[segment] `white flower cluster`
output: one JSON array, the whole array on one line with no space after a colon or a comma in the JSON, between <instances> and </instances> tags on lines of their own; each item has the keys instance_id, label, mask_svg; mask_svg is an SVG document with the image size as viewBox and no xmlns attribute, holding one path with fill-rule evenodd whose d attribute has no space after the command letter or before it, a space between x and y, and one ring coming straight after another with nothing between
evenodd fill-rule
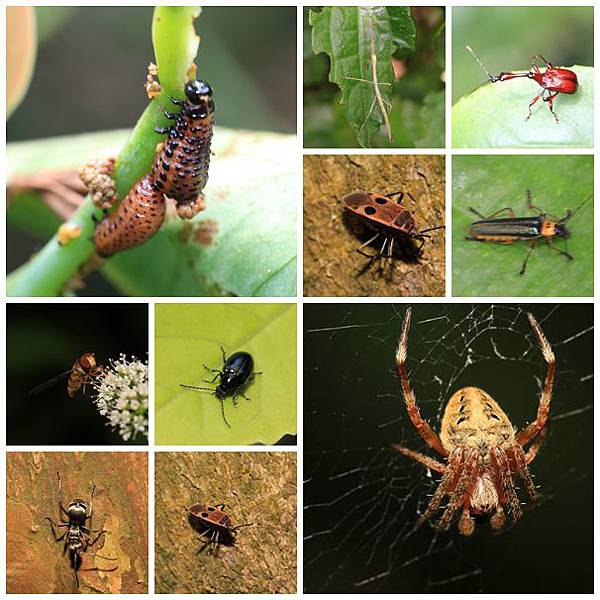
<instances>
[{"instance_id":1,"label":"white flower cluster","mask_svg":"<svg viewBox=\"0 0 600 600\"><path fill-rule=\"evenodd\" d=\"M133 357L128 361L125 355L121 354L118 360L110 359L110 366L104 368L103 372L97 377L93 386L96 392L93 400L100 414L106 417L113 430L117 430L124 441L132 439L140 434L147 437L148 433L148 364Z\"/></svg>"}]
</instances>

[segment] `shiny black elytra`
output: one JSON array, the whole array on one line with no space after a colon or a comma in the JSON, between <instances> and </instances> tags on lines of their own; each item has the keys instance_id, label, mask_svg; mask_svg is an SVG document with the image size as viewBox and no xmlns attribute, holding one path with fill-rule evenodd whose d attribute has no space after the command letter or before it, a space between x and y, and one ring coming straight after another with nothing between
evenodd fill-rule
<instances>
[{"instance_id":1,"label":"shiny black elytra","mask_svg":"<svg viewBox=\"0 0 600 600\"><path fill-rule=\"evenodd\" d=\"M240 396L249 401L250 399L245 396L244 392L246 388L254 379L256 375L262 374L262 372L254 372L254 361L252 357L249 353L241 351L232 354L228 359L222 346L221 347L223 362L222 369L210 369L207 365L203 365L206 370L212 373L216 373L212 380L202 380L207 383L214 383L219 377L219 382L215 388L209 388L180 384L181 387L202 391L210 391L220 401L222 414L223 419L228 428L232 428L226 418L224 407L224 400L231 395L234 406L237 405L237 397Z\"/></svg>"}]
</instances>

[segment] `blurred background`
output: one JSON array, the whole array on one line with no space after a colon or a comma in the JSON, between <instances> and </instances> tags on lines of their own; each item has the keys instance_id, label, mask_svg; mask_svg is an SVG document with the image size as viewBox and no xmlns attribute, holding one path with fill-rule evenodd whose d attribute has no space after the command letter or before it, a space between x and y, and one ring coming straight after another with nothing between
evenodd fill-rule
<instances>
[{"instance_id":1,"label":"blurred background","mask_svg":"<svg viewBox=\"0 0 600 600\"><path fill-rule=\"evenodd\" d=\"M485 82L485 76L480 67L466 50L465 45L470 45L483 63L491 73L514 70L529 70L531 63L531 57L540 53L554 65L570 66L575 64L593 66L593 22L594 10L593 6L517 7L454 7L452 13L452 74L452 103Z\"/></svg>"},{"instance_id":2,"label":"blurred background","mask_svg":"<svg viewBox=\"0 0 600 600\"><path fill-rule=\"evenodd\" d=\"M152 7L37 7L35 11L39 37L38 53L31 86L23 102L11 118L7 127L7 141L12 141L101 130L132 127L148 103L144 87L148 63L154 59L151 37ZM209 81L215 91L216 119L219 126L294 133L296 129L296 7L206 7L194 24L201 41L197 62L198 76Z\"/></svg>"},{"instance_id":3,"label":"blurred background","mask_svg":"<svg viewBox=\"0 0 600 600\"><path fill-rule=\"evenodd\" d=\"M107 364L110 358L117 359L121 353L146 361L148 351L148 313L146 304L8 304L7 310L7 443L31 445L80 445L123 444L122 439L107 426L104 417L99 415L91 399L92 388L88 386L86 396L81 391L72 399L67 394L68 375L36 396L30 397L29 393L32 388L69 370L76 358L87 352L95 352L98 364ZM137 443L147 443L138 437Z\"/></svg>"}]
</instances>

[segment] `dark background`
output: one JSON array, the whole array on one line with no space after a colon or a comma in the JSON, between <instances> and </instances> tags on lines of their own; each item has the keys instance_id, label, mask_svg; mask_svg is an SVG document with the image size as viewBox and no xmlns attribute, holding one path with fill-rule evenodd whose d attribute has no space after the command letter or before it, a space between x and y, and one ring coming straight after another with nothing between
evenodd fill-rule
<instances>
[{"instance_id":1,"label":"dark background","mask_svg":"<svg viewBox=\"0 0 600 600\"><path fill-rule=\"evenodd\" d=\"M364 593L474 593L592 593L593 580L593 304L522 305L536 316L556 352L558 366L548 438L530 468L542 496L539 507L525 511L523 520L498 535L491 534L488 517L480 522L471 538L460 537L455 522L448 533L437 533L427 524L411 534L418 512L424 511L437 484L438 476L429 477L426 468L388 449L394 441L434 457L434 452L418 437L408 417L396 373L394 354L406 305L356 304L307 304L304 313L304 433L305 437L304 482L305 590L309 592ZM517 429L535 418L545 366L525 313L496 304L414 305L408 345L408 362L412 385L422 414L438 432L444 405L454 391L469 384L484 388L501 406Z\"/></svg>"},{"instance_id":2,"label":"dark background","mask_svg":"<svg viewBox=\"0 0 600 600\"><path fill-rule=\"evenodd\" d=\"M7 304L7 443L30 445L83 445L124 444L119 435L106 426L105 418L99 415L91 399L89 385L85 397L81 391L73 398L67 396L67 377L38 395L29 398L29 392L33 387L70 369L76 358L87 352L95 352L98 364L108 364L109 358L117 359L121 353L146 361L148 349L148 312L146 304ZM145 439L138 437L136 443L146 443Z\"/></svg>"}]
</instances>

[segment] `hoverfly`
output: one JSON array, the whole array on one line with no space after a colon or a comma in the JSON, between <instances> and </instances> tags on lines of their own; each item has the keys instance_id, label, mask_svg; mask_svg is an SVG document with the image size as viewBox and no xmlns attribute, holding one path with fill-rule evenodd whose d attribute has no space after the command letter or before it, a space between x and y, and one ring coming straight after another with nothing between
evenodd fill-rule
<instances>
[{"instance_id":1,"label":"hoverfly","mask_svg":"<svg viewBox=\"0 0 600 600\"><path fill-rule=\"evenodd\" d=\"M85 353L76 359L71 369L57 376L34 387L29 393L30 396L37 395L56 384L68 375L67 388L67 392L69 397L73 398L82 387L85 393L85 386L98 376L102 371L102 367L96 363L95 353Z\"/></svg>"}]
</instances>

